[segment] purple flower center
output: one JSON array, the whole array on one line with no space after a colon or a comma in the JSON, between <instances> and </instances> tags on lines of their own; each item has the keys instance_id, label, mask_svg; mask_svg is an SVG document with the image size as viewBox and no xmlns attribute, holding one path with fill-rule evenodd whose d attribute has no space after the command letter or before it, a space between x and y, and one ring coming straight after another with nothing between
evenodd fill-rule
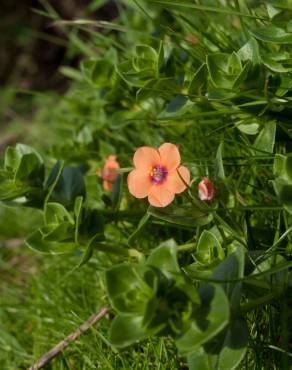
<instances>
[{"instance_id":1,"label":"purple flower center","mask_svg":"<svg viewBox=\"0 0 292 370\"><path fill-rule=\"evenodd\" d=\"M162 165L158 165L154 167L153 167L150 172L150 176L151 180L152 183L158 185L156 184L161 184L166 178L168 173L165 167L161 166Z\"/></svg>"}]
</instances>

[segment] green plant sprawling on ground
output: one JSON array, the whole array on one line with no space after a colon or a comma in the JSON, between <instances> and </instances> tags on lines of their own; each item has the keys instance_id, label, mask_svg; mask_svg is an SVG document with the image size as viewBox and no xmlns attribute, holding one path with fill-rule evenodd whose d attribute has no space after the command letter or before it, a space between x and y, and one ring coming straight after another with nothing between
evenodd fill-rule
<instances>
[{"instance_id":1,"label":"green plant sprawling on ground","mask_svg":"<svg viewBox=\"0 0 292 370\"><path fill-rule=\"evenodd\" d=\"M168 369L228 370L235 369L290 369L292 354L292 310L292 238L292 148L291 143L292 93L292 2L279 0L259 1L124 0L118 3L119 17L111 22L79 20L62 22L49 6L45 14L67 33L70 47L82 55L79 69L63 66L60 71L72 81L64 97L46 93L36 94L31 98L37 109L26 142L7 147L1 161L0 180L1 220L0 235L3 240L25 238L26 249L0 248L0 267L2 277L0 313L0 361L6 369L26 368L100 308L109 304L111 312L50 364L52 369ZM185 188L165 207L150 206L147 199L137 199L129 192L127 176L133 169L133 155L138 148L145 146L157 148L164 143L177 144L182 163L190 172L190 183L180 176ZM163 181L164 171L159 164L154 180Z\"/></svg>"}]
</instances>

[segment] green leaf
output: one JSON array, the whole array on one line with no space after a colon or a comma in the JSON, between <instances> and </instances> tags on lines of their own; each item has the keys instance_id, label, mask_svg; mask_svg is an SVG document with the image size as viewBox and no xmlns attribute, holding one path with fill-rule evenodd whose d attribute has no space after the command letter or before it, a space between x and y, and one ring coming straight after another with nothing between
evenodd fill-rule
<instances>
[{"instance_id":1,"label":"green leaf","mask_svg":"<svg viewBox=\"0 0 292 370\"><path fill-rule=\"evenodd\" d=\"M139 87L143 87L148 79L153 79L154 76L155 78L153 71L142 71L138 72L133 68L132 61L126 61L121 63L116 66L116 70L120 77L128 84L132 86Z\"/></svg>"},{"instance_id":2,"label":"green leaf","mask_svg":"<svg viewBox=\"0 0 292 370\"><path fill-rule=\"evenodd\" d=\"M86 247L85 251L79 264L78 267L80 267L86 264L91 258L95 249L96 249L95 243L98 241L102 240L104 238L103 234L97 234L92 238L91 238Z\"/></svg>"},{"instance_id":3,"label":"green leaf","mask_svg":"<svg viewBox=\"0 0 292 370\"><path fill-rule=\"evenodd\" d=\"M291 44L292 42L292 33L288 33L284 30L281 28L277 27L273 25L267 25L269 26L259 28L252 30L250 30L251 33L255 38L265 42L272 42L280 44Z\"/></svg>"},{"instance_id":4,"label":"green leaf","mask_svg":"<svg viewBox=\"0 0 292 370\"><path fill-rule=\"evenodd\" d=\"M190 83L188 90L188 95L201 95L201 91L204 86L206 85L207 79L207 66L205 63L201 65L194 75Z\"/></svg>"},{"instance_id":5,"label":"green leaf","mask_svg":"<svg viewBox=\"0 0 292 370\"><path fill-rule=\"evenodd\" d=\"M241 61L237 53L233 52L232 53L228 59L228 64L227 68L228 72L233 74L234 73L238 73L238 71L241 71L242 67Z\"/></svg>"},{"instance_id":6,"label":"green leaf","mask_svg":"<svg viewBox=\"0 0 292 370\"><path fill-rule=\"evenodd\" d=\"M4 166L5 170L14 173L14 180L19 181L29 180L32 183L37 183L41 184L43 180L44 176L44 167L43 160L39 153L31 147L27 145L21 144L16 144L15 148L9 147L6 149L4 162Z\"/></svg>"},{"instance_id":7,"label":"green leaf","mask_svg":"<svg viewBox=\"0 0 292 370\"><path fill-rule=\"evenodd\" d=\"M82 254L82 258L78 265L78 267L81 267L87 263L91 258L93 254L94 250L94 244L89 242L83 255Z\"/></svg>"},{"instance_id":8,"label":"green leaf","mask_svg":"<svg viewBox=\"0 0 292 370\"><path fill-rule=\"evenodd\" d=\"M65 166L52 193L51 198L56 201L67 205L74 203L76 197L81 196L85 197L85 184L83 176L81 172L78 168L73 167Z\"/></svg>"},{"instance_id":9,"label":"green leaf","mask_svg":"<svg viewBox=\"0 0 292 370\"><path fill-rule=\"evenodd\" d=\"M129 236L128 240L128 244L131 245L132 243L136 238L147 223L150 217L150 215L147 211L145 214L139 222L139 223L137 227L133 233Z\"/></svg>"},{"instance_id":10,"label":"green leaf","mask_svg":"<svg viewBox=\"0 0 292 370\"><path fill-rule=\"evenodd\" d=\"M213 101L220 101L229 100L235 97L235 93L231 91L223 89L213 89L208 91L207 96L208 100Z\"/></svg>"},{"instance_id":11,"label":"green leaf","mask_svg":"<svg viewBox=\"0 0 292 370\"><path fill-rule=\"evenodd\" d=\"M159 115L159 119L160 118L170 117L176 114L183 109L186 105L188 100L185 96L181 95L176 95L165 108Z\"/></svg>"},{"instance_id":12,"label":"green leaf","mask_svg":"<svg viewBox=\"0 0 292 370\"><path fill-rule=\"evenodd\" d=\"M244 276L245 254L244 248L238 246L235 252L230 255L216 267L212 275L214 279L223 280L230 280L239 279ZM230 302L231 309L235 312L239 309L240 303L242 282L227 282L221 284L224 289L227 296Z\"/></svg>"},{"instance_id":13,"label":"green leaf","mask_svg":"<svg viewBox=\"0 0 292 370\"><path fill-rule=\"evenodd\" d=\"M214 355L206 353L204 350L203 346L199 348L194 352L188 355L187 360L189 370L217 370L216 367L216 358ZM226 370L230 370L228 369L223 369Z\"/></svg>"},{"instance_id":14,"label":"green leaf","mask_svg":"<svg viewBox=\"0 0 292 370\"><path fill-rule=\"evenodd\" d=\"M152 290L143 279L143 275L146 270L145 267L132 264L119 264L121 265L116 265L106 271L105 278L107 291L112 307L119 312L127 314L128 313L134 313L141 314L144 312L147 302L152 295Z\"/></svg>"},{"instance_id":15,"label":"green leaf","mask_svg":"<svg viewBox=\"0 0 292 370\"><path fill-rule=\"evenodd\" d=\"M207 57L207 65L210 77L211 80L215 87L221 89L225 89L229 90L233 88L235 82L238 78L242 72L242 68L240 59L237 54L233 52L231 55L227 54L219 53L209 54Z\"/></svg>"},{"instance_id":16,"label":"green leaf","mask_svg":"<svg viewBox=\"0 0 292 370\"><path fill-rule=\"evenodd\" d=\"M20 181L28 179L36 179L36 177L40 176L40 181L39 179L40 184L43 180L44 176L44 168L42 164L40 164L38 157L33 153L28 153L30 154L25 154L22 156L18 166L15 172L15 180L20 180Z\"/></svg>"},{"instance_id":17,"label":"green leaf","mask_svg":"<svg viewBox=\"0 0 292 370\"><path fill-rule=\"evenodd\" d=\"M287 176L288 180L292 183L292 153L290 153L286 156L285 167L285 173ZM278 158L279 160L279 155ZM276 161L276 156L275 159Z\"/></svg>"},{"instance_id":18,"label":"green leaf","mask_svg":"<svg viewBox=\"0 0 292 370\"><path fill-rule=\"evenodd\" d=\"M245 321L241 319L232 320L229 326L224 340L223 345L218 357L218 370L235 370L243 359L247 349L248 333L248 329Z\"/></svg>"},{"instance_id":19,"label":"green leaf","mask_svg":"<svg viewBox=\"0 0 292 370\"><path fill-rule=\"evenodd\" d=\"M212 213L209 213L201 211L197 208L187 205L170 205L163 208L159 208L150 206L147 212L151 215L157 218L174 224L191 227L201 226L206 225L212 221L213 217Z\"/></svg>"},{"instance_id":20,"label":"green leaf","mask_svg":"<svg viewBox=\"0 0 292 370\"><path fill-rule=\"evenodd\" d=\"M40 165L44 164L43 163L43 160L39 153L33 148L29 146L24 144L19 143L14 147L9 147L6 149L4 163L4 168L11 171L15 172L19 166L22 157L27 154L35 154L36 158L37 158Z\"/></svg>"},{"instance_id":21,"label":"green leaf","mask_svg":"<svg viewBox=\"0 0 292 370\"><path fill-rule=\"evenodd\" d=\"M223 260L225 256L224 251L221 246L218 240L215 236L214 234L207 230L204 230L199 239L196 249L195 257L201 264L205 265L209 265L217 261Z\"/></svg>"},{"instance_id":22,"label":"green leaf","mask_svg":"<svg viewBox=\"0 0 292 370\"><path fill-rule=\"evenodd\" d=\"M190 370L235 370L242 360L246 352L246 347L248 336L248 332L246 324L243 320L233 320L228 327L225 333L219 335L208 343L207 343L196 351L188 356L188 364Z\"/></svg>"},{"instance_id":23,"label":"green leaf","mask_svg":"<svg viewBox=\"0 0 292 370\"><path fill-rule=\"evenodd\" d=\"M62 242L50 241L44 240L43 235L40 228L27 237L26 242L27 246L29 247L35 251L48 254L64 254L71 253L76 250L76 246L74 242Z\"/></svg>"},{"instance_id":24,"label":"green leaf","mask_svg":"<svg viewBox=\"0 0 292 370\"><path fill-rule=\"evenodd\" d=\"M145 100L150 98L154 99L156 97L160 97L158 98L164 97L165 99L169 99L169 96L173 96L174 92L179 92L180 88L174 78L160 78L158 79L153 79L149 80L137 91L136 98L139 101Z\"/></svg>"},{"instance_id":25,"label":"green leaf","mask_svg":"<svg viewBox=\"0 0 292 370\"><path fill-rule=\"evenodd\" d=\"M273 185L277 196L278 196L279 201L290 214L292 214L292 184L282 177L278 177L273 181Z\"/></svg>"},{"instance_id":26,"label":"green leaf","mask_svg":"<svg viewBox=\"0 0 292 370\"><path fill-rule=\"evenodd\" d=\"M78 244L79 228L80 225L82 220L82 212L83 198L82 196L78 196L75 200L74 205L75 224L75 243Z\"/></svg>"},{"instance_id":27,"label":"green leaf","mask_svg":"<svg viewBox=\"0 0 292 370\"><path fill-rule=\"evenodd\" d=\"M259 47L257 42L252 36L247 43L238 51L238 55L241 59L243 61L251 61L253 65L256 65L261 63L261 59L259 49Z\"/></svg>"},{"instance_id":28,"label":"green leaf","mask_svg":"<svg viewBox=\"0 0 292 370\"><path fill-rule=\"evenodd\" d=\"M44 187L45 191L49 191L48 190L54 183L61 174L60 173L61 169L62 170L63 165L63 161L57 161L52 168L45 183Z\"/></svg>"},{"instance_id":29,"label":"green leaf","mask_svg":"<svg viewBox=\"0 0 292 370\"><path fill-rule=\"evenodd\" d=\"M133 64L134 68L138 71L143 70L148 70L146 69L153 70L158 76L158 55L156 51L151 47L148 45L137 45L135 51L135 56L133 59Z\"/></svg>"},{"instance_id":30,"label":"green leaf","mask_svg":"<svg viewBox=\"0 0 292 370\"><path fill-rule=\"evenodd\" d=\"M26 195L31 193L33 189L29 186L23 185L25 186L21 186L17 185L13 180L4 179L6 180L1 180L0 187L0 200L3 201L7 201L15 199Z\"/></svg>"},{"instance_id":31,"label":"green leaf","mask_svg":"<svg viewBox=\"0 0 292 370\"><path fill-rule=\"evenodd\" d=\"M146 331L142 324L143 322L143 316L139 316L129 315L123 314L125 315L118 315L113 321L110 328L109 335L109 342L116 347L120 348L128 346L147 337Z\"/></svg>"},{"instance_id":32,"label":"green leaf","mask_svg":"<svg viewBox=\"0 0 292 370\"><path fill-rule=\"evenodd\" d=\"M222 152L223 147L223 143L220 143L217 150L215 162L215 180L218 181L224 181L225 179L225 175L223 163Z\"/></svg>"},{"instance_id":33,"label":"green leaf","mask_svg":"<svg viewBox=\"0 0 292 370\"><path fill-rule=\"evenodd\" d=\"M58 224L65 221L70 223L73 225L75 224L74 220L70 213L67 211L65 207L58 203L50 202L51 203L47 203L44 216L46 224Z\"/></svg>"},{"instance_id":34,"label":"green leaf","mask_svg":"<svg viewBox=\"0 0 292 370\"><path fill-rule=\"evenodd\" d=\"M63 66L59 68L58 71L66 77L73 80L77 81L81 81L83 77L81 72L72 67Z\"/></svg>"},{"instance_id":35,"label":"green leaf","mask_svg":"<svg viewBox=\"0 0 292 370\"><path fill-rule=\"evenodd\" d=\"M171 242L160 246L154 249L151 253L147 260L146 264L150 266L156 267L158 269L167 277L174 277L179 274L182 274L177 260L177 248L175 243Z\"/></svg>"},{"instance_id":36,"label":"green leaf","mask_svg":"<svg viewBox=\"0 0 292 370\"><path fill-rule=\"evenodd\" d=\"M67 222L62 222L58 224L48 225L43 227L39 229L42 235L43 240L45 241L62 242L73 238L73 228L71 224Z\"/></svg>"},{"instance_id":37,"label":"green leaf","mask_svg":"<svg viewBox=\"0 0 292 370\"><path fill-rule=\"evenodd\" d=\"M265 123L264 127L260 132L254 143L253 147L258 150L263 152L272 153L273 153L275 141L276 129L276 122L274 121L269 121Z\"/></svg>"},{"instance_id":38,"label":"green leaf","mask_svg":"<svg viewBox=\"0 0 292 370\"><path fill-rule=\"evenodd\" d=\"M218 53L216 54L211 54L207 56L207 65L210 77L211 80L215 87L217 87L223 89L231 89L233 85L233 79L229 80L228 81L227 74L227 73L229 54Z\"/></svg>"},{"instance_id":39,"label":"green leaf","mask_svg":"<svg viewBox=\"0 0 292 370\"><path fill-rule=\"evenodd\" d=\"M80 66L83 76L87 82L96 86L101 87L110 86L111 84L114 68L113 64L109 60L105 59L101 59L99 60L83 60Z\"/></svg>"},{"instance_id":40,"label":"green leaf","mask_svg":"<svg viewBox=\"0 0 292 370\"><path fill-rule=\"evenodd\" d=\"M19 164L20 160L20 153L12 147L8 147L5 152L4 165L5 170L8 171L15 172Z\"/></svg>"},{"instance_id":41,"label":"green leaf","mask_svg":"<svg viewBox=\"0 0 292 370\"><path fill-rule=\"evenodd\" d=\"M109 254L113 254L117 256L129 257L132 255L137 256L137 252L134 250L129 249L119 246L118 245L104 242L97 242L95 239L94 244L94 248L96 251L103 252ZM103 235L104 234L95 234L99 236ZM104 235L103 238L101 238L101 240L104 239Z\"/></svg>"},{"instance_id":42,"label":"green leaf","mask_svg":"<svg viewBox=\"0 0 292 370\"><path fill-rule=\"evenodd\" d=\"M161 40L159 45L158 58L158 72L163 68L164 64L164 50L163 41Z\"/></svg>"},{"instance_id":43,"label":"green leaf","mask_svg":"<svg viewBox=\"0 0 292 370\"><path fill-rule=\"evenodd\" d=\"M242 132L247 135L255 135L258 133L259 129L259 125L256 121L254 122L249 122L241 121L240 123L235 126Z\"/></svg>"},{"instance_id":44,"label":"green leaf","mask_svg":"<svg viewBox=\"0 0 292 370\"><path fill-rule=\"evenodd\" d=\"M199 288L199 294L202 302L200 307L195 314L195 318L192 322L190 328L176 340L176 344L179 351L182 355L187 355L196 351L205 343L214 337L227 326L229 319L229 306L227 298L223 290L219 285L211 284L206 284Z\"/></svg>"},{"instance_id":45,"label":"green leaf","mask_svg":"<svg viewBox=\"0 0 292 370\"><path fill-rule=\"evenodd\" d=\"M284 67L282 63L277 62L267 56L264 56L262 59L262 63L268 68L272 71L278 73L284 73L291 72L292 70L292 66L290 67ZM285 59L283 62L285 63Z\"/></svg>"},{"instance_id":46,"label":"green leaf","mask_svg":"<svg viewBox=\"0 0 292 370\"><path fill-rule=\"evenodd\" d=\"M272 19L277 15L282 12L282 10L273 6L272 5L268 3L267 5L266 3L267 12L270 18L271 19Z\"/></svg>"},{"instance_id":47,"label":"green leaf","mask_svg":"<svg viewBox=\"0 0 292 370\"><path fill-rule=\"evenodd\" d=\"M273 168L273 172L275 176L283 176L287 173L289 172L288 176L292 175L292 170L290 175L290 164L287 168L286 161L286 156L276 153L275 155ZM292 177L291 180L292 182Z\"/></svg>"},{"instance_id":48,"label":"green leaf","mask_svg":"<svg viewBox=\"0 0 292 370\"><path fill-rule=\"evenodd\" d=\"M249 61L247 61L241 71L237 78L235 80L233 85L233 89L241 88L240 87L240 85L245 81L247 77L251 66L251 62Z\"/></svg>"},{"instance_id":49,"label":"green leaf","mask_svg":"<svg viewBox=\"0 0 292 370\"><path fill-rule=\"evenodd\" d=\"M83 239L84 238L90 238L97 234L97 233L101 234L105 233L104 232L105 221L103 215L99 210L95 209L83 208L82 222L81 223L79 227L79 234L81 234Z\"/></svg>"},{"instance_id":50,"label":"green leaf","mask_svg":"<svg viewBox=\"0 0 292 370\"><path fill-rule=\"evenodd\" d=\"M117 72L125 82L133 86L139 87L143 87L148 80L157 79L159 72L159 65L158 55L156 51L151 47L147 45L136 45L135 55L131 60L125 61L121 63L116 66L116 70Z\"/></svg>"}]
</instances>

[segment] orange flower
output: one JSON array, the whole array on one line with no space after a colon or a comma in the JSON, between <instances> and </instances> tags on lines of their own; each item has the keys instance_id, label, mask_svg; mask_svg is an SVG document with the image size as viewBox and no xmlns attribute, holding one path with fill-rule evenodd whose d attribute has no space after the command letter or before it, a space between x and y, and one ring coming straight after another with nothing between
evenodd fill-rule
<instances>
[{"instance_id":1,"label":"orange flower","mask_svg":"<svg viewBox=\"0 0 292 370\"><path fill-rule=\"evenodd\" d=\"M214 198L216 194L216 190L214 185L212 181L210 181L207 177L203 177L201 181L198 185L198 194L200 199L204 201L212 201Z\"/></svg>"},{"instance_id":2,"label":"orange flower","mask_svg":"<svg viewBox=\"0 0 292 370\"><path fill-rule=\"evenodd\" d=\"M113 184L115 181L118 175L117 171L120 167L115 155L110 155L106 160L103 168L101 171L101 175L103 179L103 186L106 191L108 191L112 189Z\"/></svg>"},{"instance_id":3,"label":"orange flower","mask_svg":"<svg viewBox=\"0 0 292 370\"><path fill-rule=\"evenodd\" d=\"M145 146L138 149L134 154L133 161L135 169L130 172L127 179L129 191L131 194L137 198L143 198L147 196L150 204L157 207L164 207L171 203L174 199L175 194L183 192L186 188L186 184L189 184L190 180L190 175L189 170L185 167L180 165L181 160L179 151L176 145L169 143L165 143L157 149Z\"/></svg>"}]
</instances>

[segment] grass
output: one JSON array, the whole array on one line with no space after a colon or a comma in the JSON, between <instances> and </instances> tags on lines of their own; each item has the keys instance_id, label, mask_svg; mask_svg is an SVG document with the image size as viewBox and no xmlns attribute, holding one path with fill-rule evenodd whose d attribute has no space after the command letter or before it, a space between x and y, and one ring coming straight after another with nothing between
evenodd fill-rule
<instances>
[{"instance_id":1,"label":"grass","mask_svg":"<svg viewBox=\"0 0 292 370\"><path fill-rule=\"evenodd\" d=\"M0 361L2 370L27 369L30 365L62 340L103 306L108 303L104 291L103 275L100 271L100 260L93 257L89 264L76 270L76 257L66 258L62 256L37 256L25 247L21 246L12 250L1 249L1 274L2 278L0 311L1 319ZM172 369L185 367L183 359L179 357L170 340L166 338L155 338L135 346L130 349L119 352L110 345L107 339L107 331L112 315L108 315L82 335L55 359L51 362L50 369L149 369ZM101 253L99 258L106 257Z\"/></svg>"},{"instance_id":2,"label":"grass","mask_svg":"<svg viewBox=\"0 0 292 370\"><path fill-rule=\"evenodd\" d=\"M168 0L131 2L124 0L121 17L98 33L92 24L73 23L62 29L68 38L68 51L81 55L80 69L61 68L61 72L72 78L70 87L63 97L51 92L29 92L14 97L15 88L6 88L6 110L16 106L8 126L1 132L5 147L7 137L14 136L37 148L45 159L46 175L58 158L64 160L66 164L80 166L85 174L87 194L85 207L101 209L106 216L105 239L110 243L127 248L128 239L147 210L147 200L133 200L124 185L119 213L107 208L108 198L104 197L101 181L95 174L108 154L116 153L123 168L131 168L133 151L141 145L158 146L163 142L178 143L184 162L190 170L194 181L189 192L196 199L196 186L202 175L214 179L221 170L218 201L211 212L217 216L208 226L170 224L153 216L132 242L131 246L147 256L161 242L172 239L179 245L197 243L205 228L220 236L226 256L239 240L254 263L259 265L259 271L272 269L277 260L291 261L291 210L288 202L278 197L273 186L275 153L286 155L291 150L290 107L291 87L282 86L291 78L289 71L278 73L269 58L279 52L282 71L291 62L289 45L262 40L263 36L255 41L265 63L257 64L257 49L252 49L251 74L238 88L226 88L244 60L238 61L233 57L228 78L216 75L220 68L212 69L212 60L205 55L238 52L249 40L247 29L266 25L270 8L253 2L233 1L224 8L219 1L210 1L208 6L199 1L194 4L186 0L183 5ZM104 271L124 258L95 251L88 264L78 267L84 251L78 246L73 254L64 255L37 254L22 243L28 234L43 224L43 212L37 209L0 205L0 270L0 358L1 370L26 369L108 302L105 286ZM292 361L291 298L291 270L287 269L257 280L257 285L244 284L240 303L245 304L284 287L286 293L270 303L256 307L245 315L250 330L246 356L239 366L241 370L290 369ZM112 312L80 337L46 367L51 370L74 369L188 369L186 359L178 354L173 340L169 337L153 337L123 350L117 350L109 342L108 330L113 318ZM161 39L165 49L164 65L156 70L144 57L159 53ZM196 250L183 249L178 261L184 268L194 261ZM134 70L124 72L125 62L130 60L144 72L137 77ZM140 60L133 47L140 44L152 45L153 50L145 49ZM286 21L286 16L282 14L270 21L281 27ZM189 44L185 38L191 34L197 35L199 45ZM190 198L179 197L174 205L186 204ZM251 273L253 266L246 261L246 274ZM222 142L224 146L222 157L218 148ZM204 74L195 79L197 70ZM199 68L206 61L208 69ZM224 70L226 58L220 64ZM28 134L23 136L23 126Z\"/></svg>"}]
</instances>

